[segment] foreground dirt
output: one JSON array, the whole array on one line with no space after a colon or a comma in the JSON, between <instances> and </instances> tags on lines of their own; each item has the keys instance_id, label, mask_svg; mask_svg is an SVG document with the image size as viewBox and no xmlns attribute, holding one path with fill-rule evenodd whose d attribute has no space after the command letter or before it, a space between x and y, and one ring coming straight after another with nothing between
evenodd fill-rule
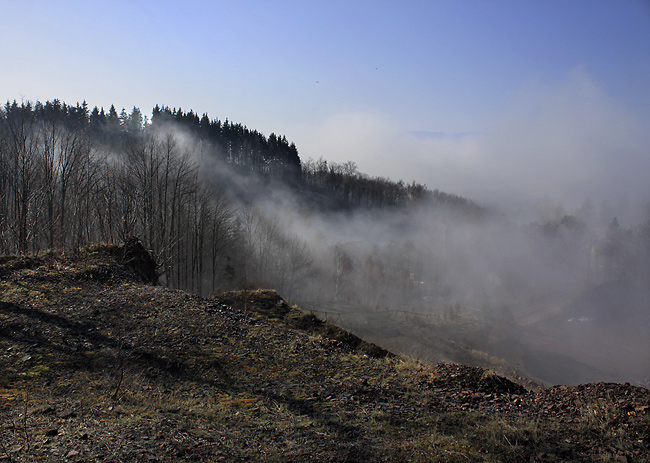
<instances>
[{"instance_id":1,"label":"foreground dirt","mask_svg":"<svg viewBox=\"0 0 650 463\"><path fill-rule=\"evenodd\" d=\"M193 461L595 461L633 462L650 461L650 391L628 385L604 383L530 391L487 370L454 364L426 365L396 356L287 305L273 290L225 294L219 299L207 299L146 284L120 264L116 249L97 247L68 258L54 254L29 258L0 258L0 461L97 461L120 462Z\"/></svg>"}]
</instances>

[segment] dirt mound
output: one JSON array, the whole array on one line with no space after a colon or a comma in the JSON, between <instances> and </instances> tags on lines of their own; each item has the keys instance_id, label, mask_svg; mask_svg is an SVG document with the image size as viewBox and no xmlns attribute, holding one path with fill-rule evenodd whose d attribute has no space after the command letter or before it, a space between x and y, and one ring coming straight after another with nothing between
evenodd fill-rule
<instances>
[{"instance_id":1,"label":"dirt mound","mask_svg":"<svg viewBox=\"0 0 650 463\"><path fill-rule=\"evenodd\" d=\"M75 269L76 277L105 280L111 278L130 278L129 272L145 282L154 284L158 281L157 265L155 261L138 238L129 238L122 245L108 244L91 245L83 247L75 251L48 251L34 255L26 256L0 256L0 279L5 278L17 271L24 270L32 270L46 265L58 270L69 269Z\"/></svg>"},{"instance_id":2,"label":"dirt mound","mask_svg":"<svg viewBox=\"0 0 650 463\"><path fill-rule=\"evenodd\" d=\"M465 389L477 392L492 394L523 394L527 392L524 387L506 378L497 375L493 372L479 367L472 367L450 363L437 364L434 369L435 373L439 379L437 380L438 384L459 389Z\"/></svg>"},{"instance_id":3,"label":"dirt mound","mask_svg":"<svg viewBox=\"0 0 650 463\"><path fill-rule=\"evenodd\" d=\"M279 322L288 327L299 330L311 335L323 337L323 342L342 346L374 358L393 356L390 352L372 343L367 342L355 335L335 325L320 319L314 314L306 312L295 306L289 306L275 290L258 290L256 291L235 291L223 293L217 298L223 303L245 312L258 316L267 321L275 323Z\"/></svg>"},{"instance_id":4,"label":"dirt mound","mask_svg":"<svg viewBox=\"0 0 650 463\"><path fill-rule=\"evenodd\" d=\"M140 277L146 282L154 284L158 281L157 264L138 238L130 238L125 241L124 245L120 247L116 255L121 263Z\"/></svg>"}]
</instances>

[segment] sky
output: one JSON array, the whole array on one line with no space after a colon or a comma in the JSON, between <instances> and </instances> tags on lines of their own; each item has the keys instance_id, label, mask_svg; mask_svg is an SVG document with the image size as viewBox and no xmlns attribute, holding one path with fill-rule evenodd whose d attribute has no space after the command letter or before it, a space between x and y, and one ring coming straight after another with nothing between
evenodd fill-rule
<instances>
[{"instance_id":1,"label":"sky","mask_svg":"<svg viewBox=\"0 0 650 463\"><path fill-rule=\"evenodd\" d=\"M264 134L279 133L296 143L301 157L340 162L355 161L361 172L394 180L415 181L486 204L557 202L576 208L586 200L636 203L650 199L650 0L440 0L186 1L55 1L3 0L0 4L0 61L0 100L61 100L72 104L86 100L90 107L140 108L148 116L156 103L241 123Z\"/></svg>"}]
</instances>

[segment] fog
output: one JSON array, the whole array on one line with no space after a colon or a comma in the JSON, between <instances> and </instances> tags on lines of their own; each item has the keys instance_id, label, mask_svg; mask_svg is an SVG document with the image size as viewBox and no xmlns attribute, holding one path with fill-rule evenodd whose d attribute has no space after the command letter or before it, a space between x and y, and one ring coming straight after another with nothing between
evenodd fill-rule
<instances>
[{"instance_id":1,"label":"fog","mask_svg":"<svg viewBox=\"0 0 650 463\"><path fill-rule=\"evenodd\" d=\"M487 207L480 215L458 206L429 202L415 203L399 208L338 210L318 206L306 192L254 174L244 174L206 153L188 136L176 131L176 137L194 156L203 179L229 196L252 255L246 258L246 286L272 286L285 298L390 350L431 362L452 361L491 368L502 374L547 385L610 381L650 385L650 192L643 178L650 170L648 160L638 146L648 140L631 114L611 102L579 71L560 88L533 87L496 122L491 133L400 134L404 155L389 159L381 137L365 147L377 150L378 166L385 176L397 181L402 168L416 166L437 172L432 178L446 179L428 186L463 195ZM328 149L342 148L349 131L333 125L326 132L339 135L322 141ZM359 115L337 123L366 124L376 130L382 123ZM421 157L423 146L432 157Z\"/></svg>"},{"instance_id":2,"label":"fog","mask_svg":"<svg viewBox=\"0 0 650 463\"><path fill-rule=\"evenodd\" d=\"M467 217L457 211L423 207L404 212L360 212L352 215L296 217L289 213L283 221L307 243L314 259L315 277L305 280L293 299L338 323L342 322L380 345L430 361L450 360L497 368L502 366L497 360L484 361L476 352L484 352L503 360L508 364L500 373L530 377L548 384L594 381L628 381L646 385L650 375L650 285L648 228L633 227L624 232L608 227L611 219L591 219L569 216L557 221L519 225L499 215L481 218ZM456 346L443 352L431 348L427 336L448 337ZM390 313L419 315L408 319L385 317ZM429 324L432 333L421 332ZM375 333L379 322L382 334Z\"/></svg>"},{"instance_id":3,"label":"fog","mask_svg":"<svg viewBox=\"0 0 650 463\"><path fill-rule=\"evenodd\" d=\"M341 113L322 121L320 125L296 127L295 139L303 155L341 162L353 159L362 171L368 174L424 183L430 187L464 196L484 204L494 205L514 216L521 214L524 221L535 220L529 209L552 203L573 211L589 200L598 205L605 200L614 203L627 202L628 211L618 211L622 222L643 221L650 190L647 174L650 170L650 130L650 115L648 109L623 105L606 93L585 68L577 67L559 78L537 79L513 92L507 100L491 114L467 127L452 119L446 122L444 114L429 121L401 121L392 119L390 115L371 110Z\"/></svg>"}]
</instances>

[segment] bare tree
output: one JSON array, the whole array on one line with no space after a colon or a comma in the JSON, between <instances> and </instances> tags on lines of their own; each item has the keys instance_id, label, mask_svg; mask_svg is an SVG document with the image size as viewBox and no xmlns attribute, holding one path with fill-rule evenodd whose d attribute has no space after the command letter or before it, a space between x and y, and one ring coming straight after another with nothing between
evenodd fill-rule
<instances>
[{"instance_id":1,"label":"bare tree","mask_svg":"<svg viewBox=\"0 0 650 463\"><path fill-rule=\"evenodd\" d=\"M14 244L13 249L22 254L28 252L31 243L33 251L36 245L31 239L36 228L31 226L35 224L39 212L34 203L39 191L37 154L40 142L40 134L36 127L35 120L30 103L21 103L20 107L14 100L14 104L5 104L5 130L6 164L9 181L9 218L8 225L11 240Z\"/></svg>"},{"instance_id":2,"label":"bare tree","mask_svg":"<svg viewBox=\"0 0 650 463\"><path fill-rule=\"evenodd\" d=\"M223 196L214 190L210 192L211 202L211 211L209 215L209 224L210 230L208 239L209 243L210 267L210 292L214 294L217 290L217 284L221 282L223 274L225 270L226 250L233 246L234 220L233 212L230 206Z\"/></svg>"}]
</instances>

